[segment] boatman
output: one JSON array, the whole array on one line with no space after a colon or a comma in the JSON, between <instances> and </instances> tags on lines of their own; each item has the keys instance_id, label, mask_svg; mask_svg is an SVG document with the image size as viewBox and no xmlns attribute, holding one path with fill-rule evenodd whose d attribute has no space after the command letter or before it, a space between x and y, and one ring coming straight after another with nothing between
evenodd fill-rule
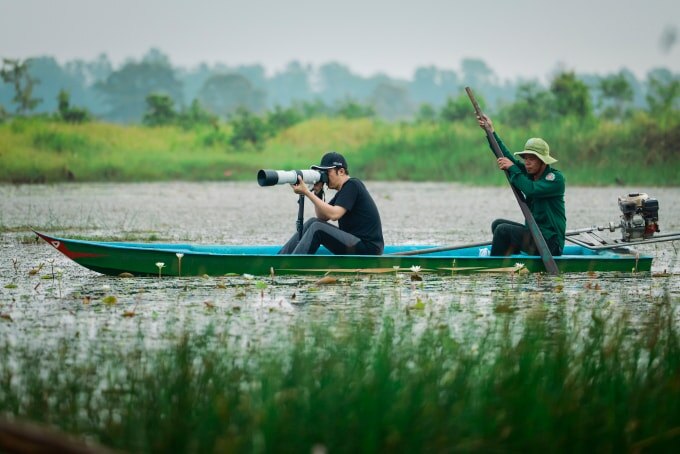
<instances>
[{"instance_id":1,"label":"boatman","mask_svg":"<svg viewBox=\"0 0 680 454\"><path fill-rule=\"evenodd\" d=\"M548 144L542 138L530 138L526 143L523 150L512 154L495 132L491 119L487 116L477 117L482 129L489 129L493 134L504 156L497 159L497 166L503 171L507 170L511 184L524 194L528 206L541 232L552 255L557 256L561 255L564 247L566 226L566 217L564 200L565 180L561 172L551 167L557 160L551 157ZM491 256L504 256L524 252L530 255L540 255L529 229L526 224L503 219L495 219L491 227L493 235ZM521 157L523 162L519 161L515 156Z\"/></svg>"},{"instance_id":2,"label":"boatman","mask_svg":"<svg viewBox=\"0 0 680 454\"><path fill-rule=\"evenodd\" d=\"M306 196L314 205L316 217L304 222L301 239L296 232L278 253L280 254L314 254L318 249L322 245L335 254L381 255L383 251L384 245L380 215L376 205L362 181L349 175L347 162L343 156L336 152L329 152L323 156L319 165L310 166L313 169L327 173L328 178L327 187L338 191L328 203L324 201L323 193L324 183L320 181L315 184L311 190L305 184L299 175L297 185L291 185L295 194ZM338 221L337 227L326 221Z\"/></svg>"}]
</instances>

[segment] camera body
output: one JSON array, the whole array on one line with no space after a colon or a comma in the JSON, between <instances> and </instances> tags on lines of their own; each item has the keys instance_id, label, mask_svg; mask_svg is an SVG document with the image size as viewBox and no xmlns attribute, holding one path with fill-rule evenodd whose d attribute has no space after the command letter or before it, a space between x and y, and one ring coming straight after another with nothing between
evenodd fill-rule
<instances>
[{"instance_id":1,"label":"camera body","mask_svg":"<svg viewBox=\"0 0 680 454\"><path fill-rule=\"evenodd\" d=\"M291 170L287 171L264 169L260 169L257 174L257 181L260 186L271 186L281 184L297 184L298 180L298 176L302 177L302 181L307 184L313 184L320 182L327 184L328 182L328 172L325 170Z\"/></svg>"}]
</instances>

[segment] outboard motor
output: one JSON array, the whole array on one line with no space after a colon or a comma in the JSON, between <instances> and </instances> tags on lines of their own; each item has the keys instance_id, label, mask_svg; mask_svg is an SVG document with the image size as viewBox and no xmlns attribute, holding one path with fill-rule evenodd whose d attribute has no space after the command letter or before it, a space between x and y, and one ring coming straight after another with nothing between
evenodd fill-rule
<instances>
[{"instance_id":1,"label":"outboard motor","mask_svg":"<svg viewBox=\"0 0 680 454\"><path fill-rule=\"evenodd\" d=\"M658 217L658 213L659 207L657 199L651 198L645 193L632 193L625 197L619 197L618 201L619 207L622 213L621 218L620 225L622 233L622 241L626 242L637 241L651 238L655 232L659 232Z\"/></svg>"}]
</instances>

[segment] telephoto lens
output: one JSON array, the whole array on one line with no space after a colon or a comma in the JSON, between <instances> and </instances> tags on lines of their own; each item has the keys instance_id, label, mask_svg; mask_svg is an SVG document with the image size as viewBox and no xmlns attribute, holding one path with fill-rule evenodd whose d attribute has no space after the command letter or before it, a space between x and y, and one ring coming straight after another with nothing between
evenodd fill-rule
<instances>
[{"instance_id":1,"label":"telephoto lens","mask_svg":"<svg viewBox=\"0 0 680 454\"><path fill-rule=\"evenodd\" d=\"M316 170L291 170L287 171L264 169L260 169L257 174L257 181L260 186L271 186L281 184L297 184L298 176L301 176L304 183L309 184L314 184L320 181L327 182L327 176L326 174Z\"/></svg>"}]
</instances>

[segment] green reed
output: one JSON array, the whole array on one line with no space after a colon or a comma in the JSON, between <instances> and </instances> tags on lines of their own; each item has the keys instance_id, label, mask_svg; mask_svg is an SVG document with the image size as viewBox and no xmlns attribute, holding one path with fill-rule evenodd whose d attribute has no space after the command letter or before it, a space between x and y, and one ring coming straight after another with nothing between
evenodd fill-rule
<instances>
[{"instance_id":1,"label":"green reed","mask_svg":"<svg viewBox=\"0 0 680 454\"><path fill-rule=\"evenodd\" d=\"M413 451L579 451L670 450L680 439L680 342L677 325L677 310L667 297L634 320L625 314L604 309L572 310L562 303L557 307L538 306L522 314L500 314L489 323L455 330L445 322L414 310L353 317L339 312L330 319L293 321L289 329L272 341L246 342L210 328L199 334L185 334L172 348L149 348L141 339L138 345L125 349L61 340L55 345L37 350L5 343L0 354L8 360L0 364L0 409L19 417L53 424L70 433L91 437L110 447L138 452L278 451L308 452L316 447L342 452Z\"/></svg>"},{"instance_id":2,"label":"green reed","mask_svg":"<svg viewBox=\"0 0 680 454\"><path fill-rule=\"evenodd\" d=\"M306 168L329 149L344 152L351 164L352 173L367 180L449 181L474 184L504 184L504 179L495 166L484 135L471 114L469 119L455 123L388 123L371 119L313 118L282 131L267 140L261 148L234 148L229 142L232 132L229 124L191 129L170 126L155 128L117 125L94 122L80 125L57 123L44 119L16 119L0 126L0 182L210 180L241 180L252 181L260 168L292 169ZM542 136L549 142L553 153L559 160L556 166L567 175L569 184L594 185L629 184L675 185L677 181L678 156L673 145L680 139L680 121L675 116L663 122L655 121L642 111L621 123L592 119L586 121L566 118L524 127L512 127L496 121L498 132L511 150L519 150L529 137Z\"/></svg>"}]
</instances>

